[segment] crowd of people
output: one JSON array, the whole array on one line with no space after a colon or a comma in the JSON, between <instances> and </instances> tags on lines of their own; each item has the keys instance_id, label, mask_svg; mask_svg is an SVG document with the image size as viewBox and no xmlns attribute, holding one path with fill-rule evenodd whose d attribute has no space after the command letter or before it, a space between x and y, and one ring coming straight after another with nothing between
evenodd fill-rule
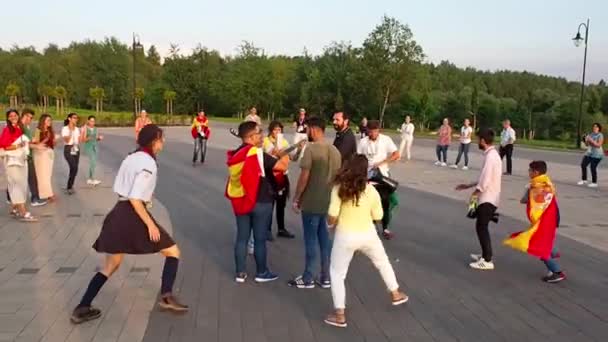
<instances>
[{"instance_id":1,"label":"crowd of people","mask_svg":"<svg viewBox=\"0 0 608 342\"><path fill-rule=\"evenodd\" d=\"M296 236L285 227L285 213L290 197L292 209L301 216L304 247L303 272L286 282L288 286L298 289L322 288L331 290L334 310L325 317L324 322L335 327L347 327L345 281L349 266L356 251L368 257L382 276L391 305L405 304L409 298L401 289L376 227L381 226L380 235L388 241L395 237L390 227L393 211L399 203L397 192L398 183L391 178L390 165L403 159L411 160L414 126L410 117L406 117L399 130L402 140L399 148L388 135L381 133L381 123L375 120L365 120L359 128L360 141L350 127L350 118L346 112L336 112L332 119L336 134L333 143L326 142L326 120L308 115L302 108L292 122L295 136L291 145L285 137L283 124L277 120L269 123L265 137L256 108L252 107L235 134L241 141L239 146L227 153L228 178L225 193L235 214L236 234L234 247L235 281L243 284L248 278L246 263L248 252L254 256L256 267L254 281L260 283L275 281L279 276L268 268L267 241L274 239L272 229L274 215L278 226L277 237L292 239ZM161 284L160 308L176 312L189 310L172 293L181 254L177 244L150 214L149 209L157 181L157 157L164 147L164 132L142 111L135 122L136 150L123 160L112 187L119 200L107 216L93 247L97 252L106 254L104 265L92 278L80 302L72 313L71 321L76 324L99 318L102 312L91 304L103 286L120 265L125 254L162 254L165 258ZM95 177L98 143L103 140L91 115L82 127L75 112L68 114L60 134L55 136L51 115L42 114L33 133L30 126L36 114L27 108L20 113L11 109L6 112L7 125L0 136L0 155L4 162L8 185L7 198L11 205L11 215L25 223L37 220L27 209L27 198L34 207L56 200L52 184L54 149L62 142L69 171L65 194L73 194L82 146L89 161L87 184L96 185L100 183ZM474 219L481 252L471 254L470 268L489 271L495 268L488 224L498 221L502 176L512 174L512 156L516 135L509 121L505 120L499 137L490 128L477 131L478 147L484 154L478 182L457 185L456 190L474 189L471 195L469 217ZM542 280L553 284L567 278L556 259L560 256L555 241L560 218L555 187L548 174L546 161L538 160L530 162L528 170L529 181L522 199L530 225L528 229L511 235L502 243L541 259L549 272ZM597 167L604 155L602 126L594 123L592 132L584 138L587 149L582 162L582 185L597 186ZM464 156L464 170L468 169L473 130L467 118L460 130L458 155L451 167L457 169ZM447 166L447 154L452 138L452 129L446 117L438 133L436 166ZM191 131L195 144L195 164L198 145L211 134L206 114L201 110L193 120ZM289 162L298 162L300 171L292 195L289 174ZM593 182L587 183L587 169L590 165ZM507 170L503 172L503 157L507 157ZM499 149L494 146L497 137L500 141Z\"/></svg>"}]
</instances>

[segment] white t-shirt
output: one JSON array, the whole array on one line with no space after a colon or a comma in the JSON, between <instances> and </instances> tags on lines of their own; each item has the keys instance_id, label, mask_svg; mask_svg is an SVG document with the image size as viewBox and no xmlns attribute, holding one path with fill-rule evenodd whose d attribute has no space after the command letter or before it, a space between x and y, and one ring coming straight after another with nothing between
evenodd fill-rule
<instances>
[{"instance_id":1,"label":"white t-shirt","mask_svg":"<svg viewBox=\"0 0 608 342\"><path fill-rule=\"evenodd\" d=\"M383 134L379 134L378 138L373 142L368 136L361 139L357 149L357 153L365 155L368 160L370 169L375 164L384 161L394 152L399 150L391 138ZM389 170L388 162L380 166L379 169L383 175L388 176Z\"/></svg>"},{"instance_id":2,"label":"white t-shirt","mask_svg":"<svg viewBox=\"0 0 608 342\"><path fill-rule=\"evenodd\" d=\"M70 137L69 141L65 144L68 145L78 145L79 141L80 133L79 127L75 127L73 131L70 131L69 127L68 126L64 126L61 131L61 136L64 137Z\"/></svg>"},{"instance_id":3,"label":"white t-shirt","mask_svg":"<svg viewBox=\"0 0 608 342\"><path fill-rule=\"evenodd\" d=\"M464 144L468 144L471 143L471 135L473 131L472 127L469 126L469 127L462 126L461 130L460 141L460 142Z\"/></svg>"},{"instance_id":4,"label":"white t-shirt","mask_svg":"<svg viewBox=\"0 0 608 342\"><path fill-rule=\"evenodd\" d=\"M155 189L157 178L157 163L148 153L139 151L128 156L122 162L115 179L113 191L123 198L142 200L146 202L150 202Z\"/></svg>"},{"instance_id":5,"label":"white t-shirt","mask_svg":"<svg viewBox=\"0 0 608 342\"><path fill-rule=\"evenodd\" d=\"M400 130L402 137L412 137L415 129L415 126L411 123L403 123Z\"/></svg>"}]
</instances>

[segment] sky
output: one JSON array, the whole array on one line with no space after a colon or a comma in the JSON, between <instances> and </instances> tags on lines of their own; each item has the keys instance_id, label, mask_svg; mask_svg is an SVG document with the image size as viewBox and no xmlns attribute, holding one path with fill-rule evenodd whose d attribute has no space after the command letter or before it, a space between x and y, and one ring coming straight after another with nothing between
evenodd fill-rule
<instances>
[{"instance_id":1,"label":"sky","mask_svg":"<svg viewBox=\"0 0 608 342\"><path fill-rule=\"evenodd\" d=\"M483 70L522 70L562 77L575 81L581 80L584 47L577 48L571 43L580 23L590 19L589 46L587 66L587 81L596 83L601 79L608 80L608 0L460 0L456 1L422 0L309 0L305 1L273 0L241 1L231 0L146 0L102 0L94 1L72 0L0 0L0 8L10 9L12 20L0 24L0 47L7 49L14 45L35 47L41 50L51 42L65 47L72 41L97 40L112 36L129 44L135 31L146 48L153 44L166 56L171 44L179 44L181 52L188 52L199 44L226 54L234 54L243 40L250 41L270 54L299 55L306 49L311 53L318 54L333 41L348 41L359 47L385 14L394 17L411 28L415 39L423 48L427 61L437 63L445 59L461 67L471 66Z\"/></svg>"}]
</instances>

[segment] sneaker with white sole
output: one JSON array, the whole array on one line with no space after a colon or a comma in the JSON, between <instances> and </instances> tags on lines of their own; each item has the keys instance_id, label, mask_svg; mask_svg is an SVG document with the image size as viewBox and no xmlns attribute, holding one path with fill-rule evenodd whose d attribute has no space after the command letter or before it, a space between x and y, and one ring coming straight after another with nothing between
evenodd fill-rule
<instances>
[{"instance_id":1,"label":"sneaker with white sole","mask_svg":"<svg viewBox=\"0 0 608 342\"><path fill-rule=\"evenodd\" d=\"M433 164L436 166L440 166L441 164L441 162L439 161L437 161Z\"/></svg>"},{"instance_id":2,"label":"sneaker with white sole","mask_svg":"<svg viewBox=\"0 0 608 342\"><path fill-rule=\"evenodd\" d=\"M259 283L264 283L273 281L278 279L278 275L275 274L267 270L266 272L261 274L257 274L255 278L255 281Z\"/></svg>"},{"instance_id":3,"label":"sneaker with white sole","mask_svg":"<svg viewBox=\"0 0 608 342\"><path fill-rule=\"evenodd\" d=\"M439 165L442 167L446 167L447 165L447 163L443 162Z\"/></svg>"},{"instance_id":4,"label":"sneaker with white sole","mask_svg":"<svg viewBox=\"0 0 608 342\"><path fill-rule=\"evenodd\" d=\"M470 263L469 266L474 269L481 270L493 270L494 268L494 263L491 261L487 261L483 258L480 258L478 261Z\"/></svg>"},{"instance_id":5,"label":"sneaker with white sole","mask_svg":"<svg viewBox=\"0 0 608 342\"><path fill-rule=\"evenodd\" d=\"M458 169L458 165L454 164L453 164L449 166L451 167L450 168L454 169Z\"/></svg>"},{"instance_id":6,"label":"sneaker with white sole","mask_svg":"<svg viewBox=\"0 0 608 342\"><path fill-rule=\"evenodd\" d=\"M581 185L586 185L589 183L585 180L580 180L582 181L577 182L577 185L583 186Z\"/></svg>"},{"instance_id":7,"label":"sneaker with white sole","mask_svg":"<svg viewBox=\"0 0 608 342\"><path fill-rule=\"evenodd\" d=\"M238 273L235 277L235 281L238 283L244 283L246 281L247 277L247 273Z\"/></svg>"},{"instance_id":8,"label":"sneaker with white sole","mask_svg":"<svg viewBox=\"0 0 608 342\"><path fill-rule=\"evenodd\" d=\"M300 289L314 289L315 287L315 282L311 280L307 282L305 281L304 280L302 276L299 276L288 282L288 286L293 287Z\"/></svg>"},{"instance_id":9,"label":"sneaker with white sole","mask_svg":"<svg viewBox=\"0 0 608 342\"><path fill-rule=\"evenodd\" d=\"M86 183L88 184L86 185L94 185L94 181L91 179L87 179Z\"/></svg>"},{"instance_id":10,"label":"sneaker with white sole","mask_svg":"<svg viewBox=\"0 0 608 342\"><path fill-rule=\"evenodd\" d=\"M467 171L465 170L469 170L468 166L464 166L463 165L462 170Z\"/></svg>"},{"instance_id":11,"label":"sneaker with white sole","mask_svg":"<svg viewBox=\"0 0 608 342\"><path fill-rule=\"evenodd\" d=\"M47 204L47 201L41 200L35 200L37 201L32 201L31 204L32 207L36 207L43 206Z\"/></svg>"},{"instance_id":12,"label":"sneaker with white sole","mask_svg":"<svg viewBox=\"0 0 608 342\"><path fill-rule=\"evenodd\" d=\"M598 188L598 184L596 183L589 183L588 186L590 188Z\"/></svg>"}]
</instances>

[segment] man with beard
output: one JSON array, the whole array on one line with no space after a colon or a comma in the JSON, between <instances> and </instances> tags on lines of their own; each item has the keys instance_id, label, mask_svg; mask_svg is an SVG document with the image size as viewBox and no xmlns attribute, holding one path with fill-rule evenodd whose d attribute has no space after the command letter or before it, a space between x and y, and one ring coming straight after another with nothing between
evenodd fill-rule
<instances>
[{"instance_id":1,"label":"man with beard","mask_svg":"<svg viewBox=\"0 0 608 342\"><path fill-rule=\"evenodd\" d=\"M357 152L357 145L355 136L349 126L350 118L346 113L342 112L336 112L333 117L333 124L336 131L336 136L333 144L339 151L341 155L342 159L342 164L351 159Z\"/></svg>"},{"instance_id":2,"label":"man with beard","mask_svg":"<svg viewBox=\"0 0 608 342\"><path fill-rule=\"evenodd\" d=\"M399 152L397 147L390 137L380 133L380 122L376 120L370 120L367 125L368 129L368 136L361 139L358 149L358 153L366 156L369 163L369 172L380 172L384 177L389 177L389 164L396 161L400 158ZM382 221L383 237L389 241L393 236L392 232L389 230L389 226L391 215L391 196L394 192L394 189L385 184L373 182L372 183L380 195L383 209L383 216Z\"/></svg>"},{"instance_id":3,"label":"man with beard","mask_svg":"<svg viewBox=\"0 0 608 342\"><path fill-rule=\"evenodd\" d=\"M481 270L490 270L494 269L494 265L492 261L492 251L490 235L488 229L489 223L494 217L499 201L501 189L502 163L500 156L493 145L495 134L493 130L489 129L483 129L478 133L479 141L478 145L480 150L483 150L484 158L483 165L478 182L467 184L460 184L455 188L459 191L475 187L475 191L471 195L472 201L477 201L476 216L476 230L481 247L482 254L470 254L473 261L470 265L471 268Z\"/></svg>"}]
</instances>

